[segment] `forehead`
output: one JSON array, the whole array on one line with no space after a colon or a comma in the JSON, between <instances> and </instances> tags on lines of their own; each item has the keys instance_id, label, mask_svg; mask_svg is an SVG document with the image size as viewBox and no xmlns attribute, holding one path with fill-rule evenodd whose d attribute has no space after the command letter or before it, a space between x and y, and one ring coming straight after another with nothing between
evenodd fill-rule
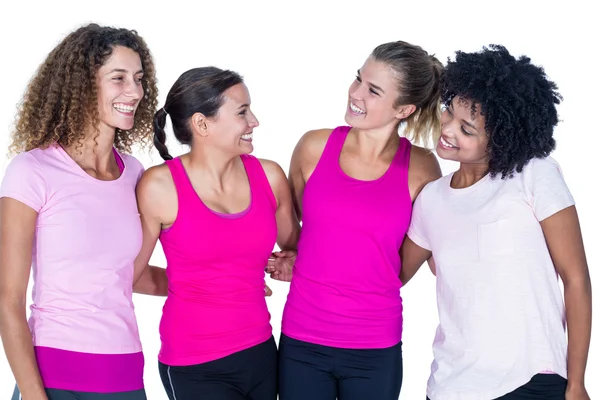
<instances>
[{"instance_id":1,"label":"forehead","mask_svg":"<svg viewBox=\"0 0 600 400\"><path fill-rule=\"evenodd\" d=\"M244 83L240 83L231 87L224 92L225 101L224 105L230 104L233 106L238 106L242 104L250 104L250 97L248 89Z\"/></svg>"},{"instance_id":2,"label":"forehead","mask_svg":"<svg viewBox=\"0 0 600 400\"><path fill-rule=\"evenodd\" d=\"M376 60L369 56L360 70L361 78L382 88L386 92L392 89L396 89L399 76L397 72L387 63Z\"/></svg>"},{"instance_id":3,"label":"forehead","mask_svg":"<svg viewBox=\"0 0 600 400\"><path fill-rule=\"evenodd\" d=\"M100 69L104 71L110 71L114 69L124 69L132 73L142 70L142 66L140 57L138 53L131 49L123 46L115 46L112 51L111 55Z\"/></svg>"},{"instance_id":4,"label":"forehead","mask_svg":"<svg viewBox=\"0 0 600 400\"><path fill-rule=\"evenodd\" d=\"M481 106L479 103L475 103L471 100L465 97L456 94L452 100L452 105L455 110L461 111L469 114L471 120L475 120L479 118L483 118L483 115L481 113Z\"/></svg>"}]
</instances>

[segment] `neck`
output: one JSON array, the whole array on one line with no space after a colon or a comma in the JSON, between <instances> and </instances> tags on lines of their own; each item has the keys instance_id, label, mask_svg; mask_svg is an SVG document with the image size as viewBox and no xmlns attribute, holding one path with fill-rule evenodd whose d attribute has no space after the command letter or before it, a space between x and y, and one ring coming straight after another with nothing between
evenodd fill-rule
<instances>
[{"instance_id":1,"label":"neck","mask_svg":"<svg viewBox=\"0 0 600 400\"><path fill-rule=\"evenodd\" d=\"M114 129L101 130L99 136L96 132L86 135L85 139L80 142L76 142L65 148L65 151L79 164L87 168L92 168L96 170L108 170L113 160L112 151L114 143L115 133Z\"/></svg>"},{"instance_id":2,"label":"neck","mask_svg":"<svg viewBox=\"0 0 600 400\"><path fill-rule=\"evenodd\" d=\"M357 146L361 155L364 155L365 158L376 159L387 153L396 151L400 142L400 138L397 132L397 129L391 129L387 128L370 130L360 130L352 128L349 133L349 137Z\"/></svg>"},{"instance_id":3,"label":"neck","mask_svg":"<svg viewBox=\"0 0 600 400\"><path fill-rule=\"evenodd\" d=\"M209 182L217 190L222 190L226 179L235 171L236 162L240 157L226 154L217 150L206 148L206 146L197 145L192 147L190 152L182 157L189 167L189 175L202 176L202 181Z\"/></svg>"},{"instance_id":4,"label":"neck","mask_svg":"<svg viewBox=\"0 0 600 400\"><path fill-rule=\"evenodd\" d=\"M484 177L488 174L489 168L488 164L486 163L467 164L461 163L459 169L453 174L451 183L451 187L456 189L465 188L473 185Z\"/></svg>"}]
</instances>

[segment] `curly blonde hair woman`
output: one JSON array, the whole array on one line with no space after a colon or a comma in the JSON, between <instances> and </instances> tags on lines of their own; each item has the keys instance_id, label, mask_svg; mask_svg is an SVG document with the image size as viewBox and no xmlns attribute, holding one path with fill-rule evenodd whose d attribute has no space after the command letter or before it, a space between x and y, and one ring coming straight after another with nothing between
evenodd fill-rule
<instances>
[{"instance_id":1,"label":"curly blonde hair woman","mask_svg":"<svg viewBox=\"0 0 600 400\"><path fill-rule=\"evenodd\" d=\"M134 31L90 24L73 31L50 53L29 84L18 114L11 152L17 153L6 171L0 190L0 333L6 354L17 383L16 398L52 400L75 399L146 399L142 378L144 361L132 300L133 265L142 243L142 230L135 197L135 186L144 169L138 160L127 154L133 145L150 143L157 95L153 60L144 40ZM25 318L26 291L31 268L34 281L30 323Z\"/></svg>"}]
</instances>

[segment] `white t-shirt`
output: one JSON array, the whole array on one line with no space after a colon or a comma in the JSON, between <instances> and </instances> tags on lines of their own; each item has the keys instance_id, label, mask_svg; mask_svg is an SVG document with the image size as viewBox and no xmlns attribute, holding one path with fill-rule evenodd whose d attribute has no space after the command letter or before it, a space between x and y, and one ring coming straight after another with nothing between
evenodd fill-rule
<instances>
[{"instance_id":1,"label":"white t-shirt","mask_svg":"<svg viewBox=\"0 0 600 400\"><path fill-rule=\"evenodd\" d=\"M417 245L432 252L436 267L436 289L440 323L436 332L433 348L434 356L427 391L430 400L487 400L502 396L525 384L537 373L551 371L566 378L566 363L565 310L557 275L539 222L572 205L574 201L564 181L559 165L551 158L533 160L511 179L490 178L489 174L467 189L450 188L452 173L427 185L415 202L409 236Z\"/></svg>"}]
</instances>

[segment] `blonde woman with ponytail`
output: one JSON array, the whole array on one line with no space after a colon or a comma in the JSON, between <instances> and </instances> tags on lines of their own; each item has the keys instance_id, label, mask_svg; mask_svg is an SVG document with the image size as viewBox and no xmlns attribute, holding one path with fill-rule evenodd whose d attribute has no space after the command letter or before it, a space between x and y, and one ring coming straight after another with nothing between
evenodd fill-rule
<instances>
[{"instance_id":1,"label":"blonde woman with ponytail","mask_svg":"<svg viewBox=\"0 0 600 400\"><path fill-rule=\"evenodd\" d=\"M432 151L410 143L426 144L434 141L439 132L441 63L418 46L400 41L379 45L367 59L349 88L345 120L348 126L310 131L301 138L292 156L289 176L297 214L303 221L297 256L295 252L278 252L267 268L273 278L292 281L283 316L279 358L280 400L347 400L372 398L382 400L398 400L402 379L402 310L399 250L410 222L413 202L425 184L442 176L439 165Z\"/></svg>"}]
</instances>

